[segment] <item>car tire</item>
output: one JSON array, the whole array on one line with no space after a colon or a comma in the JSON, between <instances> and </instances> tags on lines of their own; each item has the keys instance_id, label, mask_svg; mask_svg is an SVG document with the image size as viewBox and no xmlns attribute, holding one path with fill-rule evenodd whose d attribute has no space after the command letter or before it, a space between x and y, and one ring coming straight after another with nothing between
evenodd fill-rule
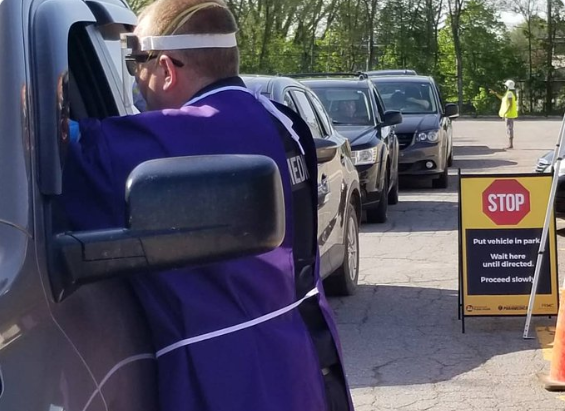
<instances>
[{"instance_id":1,"label":"car tire","mask_svg":"<svg viewBox=\"0 0 565 411\"><path fill-rule=\"evenodd\" d=\"M396 205L399 201L399 189L398 184L399 186L398 177L395 184L392 188L391 187L388 197L388 204L391 205Z\"/></svg>"},{"instance_id":2,"label":"car tire","mask_svg":"<svg viewBox=\"0 0 565 411\"><path fill-rule=\"evenodd\" d=\"M377 207L375 208L367 209L366 214L368 223L383 223L387 221L388 215L388 192L389 180L388 175L385 179L382 193L381 198Z\"/></svg>"},{"instance_id":3,"label":"car tire","mask_svg":"<svg viewBox=\"0 0 565 411\"><path fill-rule=\"evenodd\" d=\"M448 172L448 168L446 167L444 171L442 173L439 178L433 180L432 182L432 186L433 188L442 189L448 188L448 183L449 179Z\"/></svg>"},{"instance_id":4,"label":"car tire","mask_svg":"<svg viewBox=\"0 0 565 411\"><path fill-rule=\"evenodd\" d=\"M349 296L355 294L357 287L359 272L359 224L355 208L352 204L348 204L346 224L344 231L345 254L342 265L331 275L324 280L324 289L328 295L337 296Z\"/></svg>"}]
</instances>

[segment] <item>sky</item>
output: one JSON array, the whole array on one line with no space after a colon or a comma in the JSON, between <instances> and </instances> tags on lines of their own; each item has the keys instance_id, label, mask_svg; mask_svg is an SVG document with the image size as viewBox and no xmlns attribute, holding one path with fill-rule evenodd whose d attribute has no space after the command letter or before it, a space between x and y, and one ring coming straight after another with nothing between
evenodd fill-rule
<instances>
[{"instance_id":1,"label":"sky","mask_svg":"<svg viewBox=\"0 0 565 411\"><path fill-rule=\"evenodd\" d=\"M517 14L509 12L502 12L500 13L502 21L510 28L513 27L523 21L523 17Z\"/></svg>"}]
</instances>

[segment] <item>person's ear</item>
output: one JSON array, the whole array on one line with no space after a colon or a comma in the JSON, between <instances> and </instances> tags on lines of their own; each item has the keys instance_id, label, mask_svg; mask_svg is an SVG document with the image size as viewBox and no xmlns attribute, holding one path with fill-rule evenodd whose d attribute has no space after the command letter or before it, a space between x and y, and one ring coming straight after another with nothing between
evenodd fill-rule
<instances>
[{"instance_id":1,"label":"person's ear","mask_svg":"<svg viewBox=\"0 0 565 411\"><path fill-rule=\"evenodd\" d=\"M166 55L161 55L159 59L159 67L162 71L163 79L163 91L168 91L172 90L178 81L178 76L177 67L173 63L171 59Z\"/></svg>"}]
</instances>

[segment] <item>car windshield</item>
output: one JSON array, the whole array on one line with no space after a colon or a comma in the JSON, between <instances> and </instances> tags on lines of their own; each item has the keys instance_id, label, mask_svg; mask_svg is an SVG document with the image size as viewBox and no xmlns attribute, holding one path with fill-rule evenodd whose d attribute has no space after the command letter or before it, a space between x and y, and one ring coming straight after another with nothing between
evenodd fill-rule
<instances>
[{"instance_id":1,"label":"car windshield","mask_svg":"<svg viewBox=\"0 0 565 411\"><path fill-rule=\"evenodd\" d=\"M376 87L380 93L387 110L399 110L405 114L418 114L437 113L437 108L436 101L434 97L434 93L431 84L424 82L375 82Z\"/></svg>"},{"instance_id":2,"label":"car windshield","mask_svg":"<svg viewBox=\"0 0 565 411\"><path fill-rule=\"evenodd\" d=\"M359 90L348 87L311 87L325 107L334 124L339 125L373 125L374 123L370 99L368 94L368 90Z\"/></svg>"}]
</instances>

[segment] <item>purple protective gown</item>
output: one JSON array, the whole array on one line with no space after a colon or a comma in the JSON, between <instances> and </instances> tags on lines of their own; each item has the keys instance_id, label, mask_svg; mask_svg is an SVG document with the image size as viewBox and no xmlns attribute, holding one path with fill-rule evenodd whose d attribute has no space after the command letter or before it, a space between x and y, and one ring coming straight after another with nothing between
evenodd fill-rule
<instances>
[{"instance_id":1,"label":"purple protective gown","mask_svg":"<svg viewBox=\"0 0 565 411\"><path fill-rule=\"evenodd\" d=\"M291 210L291 186L284 148L272 118L254 96L239 90L226 90L208 96L191 105L175 110L148 112L133 116L110 118L101 121L92 119L80 121L81 141L71 143L65 168L62 200L74 230L86 230L124 226L125 206L124 195L126 178L136 165L151 159L178 156L216 154L262 154L273 158L281 170L287 210ZM160 411L326 411L327 407L319 361L311 339L298 310L294 309L280 316L250 328L176 349L158 357ZM296 301L292 247L292 214L287 211L285 240L279 248L266 254L198 267L133 277L132 282L148 319L157 351L181 340L245 322L290 305ZM318 299L337 343L331 312L323 294L311 298Z\"/></svg>"}]
</instances>

